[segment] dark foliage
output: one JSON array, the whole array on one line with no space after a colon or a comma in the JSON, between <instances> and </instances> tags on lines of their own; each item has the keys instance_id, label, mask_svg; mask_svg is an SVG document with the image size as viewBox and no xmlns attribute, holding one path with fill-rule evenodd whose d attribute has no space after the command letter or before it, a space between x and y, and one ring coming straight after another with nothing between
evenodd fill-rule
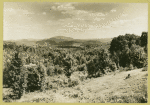
<instances>
[{"instance_id":1,"label":"dark foliage","mask_svg":"<svg viewBox=\"0 0 150 105\"><path fill-rule=\"evenodd\" d=\"M111 54L111 59L116 63L118 67L120 66L125 67L129 67L132 63L132 65L137 67L140 68L144 66L146 62L147 57L145 56L147 56L144 51L147 47L143 48L141 47L146 46L147 46L147 33L145 32L143 32L141 36L141 37L134 35L126 34L125 36L121 35L117 37L113 38L112 42L111 42L109 50Z\"/></svg>"},{"instance_id":2,"label":"dark foliage","mask_svg":"<svg viewBox=\"0 0 150 105\"><path fill-rule=\"evenodd\" d=\"M9 77L7 81L9 87L10 86L13 90L14 94L17 94L18 98L20 98L22 94L22 88L21 73L22 62L21 59L18 57L19 53L20 52L16 52L14 55L14 56L11 62L11 67L10 65L8 73L9 75L8 74Z\"/></svg>"}]
</instances>

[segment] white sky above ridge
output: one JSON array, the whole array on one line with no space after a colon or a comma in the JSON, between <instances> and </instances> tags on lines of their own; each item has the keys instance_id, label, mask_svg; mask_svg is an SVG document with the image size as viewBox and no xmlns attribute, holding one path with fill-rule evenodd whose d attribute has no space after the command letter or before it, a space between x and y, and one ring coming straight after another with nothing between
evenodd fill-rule
<instances>
[{"instance_id":1,"label":"white sky above ridge","mask_svg":"<svg viewBox=\"0 0 150 105\"><path fill-rule=\"evenodd\" d=\"M110 38L115 37L119 35L124 35L127 33L139 35L144 31L148 31L148 4L146 3L76 3L70 2L66 3L44 2L5 2L4 5L4 12L3 29L3 39L6 40L29 39L43 39L52 37L57 36L62 36L71 37L77 39L103 38Z\"/></svg>"}]
</instances>

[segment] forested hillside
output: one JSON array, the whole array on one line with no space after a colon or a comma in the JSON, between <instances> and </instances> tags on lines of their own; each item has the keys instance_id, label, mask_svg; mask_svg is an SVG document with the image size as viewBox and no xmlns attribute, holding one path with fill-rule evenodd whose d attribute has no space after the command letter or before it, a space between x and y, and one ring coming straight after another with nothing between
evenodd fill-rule
<instances>
[{"instance_id":1,"label":"forested hillside","mask_svg":"<svg viewBox=\"0 0 150 105\"><path fill-rule=\"evenodd\" d=\"M115 37L110 41L103 40L105 41L90 40L86 41L82 40L75 40L71 38L64 38L59 36L59 38L52 38L48 40L36 41L36 45L35 43L34 46L29 46L25 44L18 44L14 42L4 42L3 45L3 86L13 89L13 95L9 96L9 98L16 99L16 98L20 99L25 92L33 92L36 90L44 91L48 89L58 88L57 86L66 87L72 87L76 86L85 79L91 78L96 78L118 71L126 71L135 69L139 69L145 67L145 70L147 70L147 61L148 57L147 50L148 49L147 42L148 32L142 32L141 37L133 34L120 35L117 37ZM77 72L81 72L84 74L80 77L80 81L76 79L70 77ZM60 76L58 80L54 81L56 76ZM60 82L56 86L55 85L56 82ZM4 96L4 101L6 98Z\"/></svg>"}]
</instances>

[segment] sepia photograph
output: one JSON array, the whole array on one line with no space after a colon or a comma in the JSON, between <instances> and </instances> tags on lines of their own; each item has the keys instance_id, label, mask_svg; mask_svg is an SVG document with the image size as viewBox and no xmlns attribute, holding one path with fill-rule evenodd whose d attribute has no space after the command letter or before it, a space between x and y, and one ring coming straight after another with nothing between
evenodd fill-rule
<instances>
[{"instance_id":1,"label":"sepia photograph","mask_svg":"<svg viewBox=\"0 0 150 105\"><path fill-rule=\"evenodd\" d=\"M3 84L2 89L2 99L4 103L148 103L148 81L147 83L148 76L148 3L128 3L106 2L3 2L3 58L2 71L3 75L2 80Z\"/></svg>"}]
</instances>

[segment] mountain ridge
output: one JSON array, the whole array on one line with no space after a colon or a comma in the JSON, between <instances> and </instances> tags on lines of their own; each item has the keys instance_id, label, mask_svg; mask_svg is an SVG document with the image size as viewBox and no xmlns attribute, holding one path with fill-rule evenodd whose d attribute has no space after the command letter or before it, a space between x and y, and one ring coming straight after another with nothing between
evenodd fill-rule
<instances>
[{"instance_id":1,"label":"mountain ridge","mask_svg":"<svg viewBox=\"0 0 150 105\"><path fill-rule=\"evenodd\" d=\"M40 45L44 45L47 44L45 45L58 46L79 46L94 45L99 45L103 43L108 43L113 39L111 38L105 38L97 39L99 38L95 39L97 38L91 39L75 39L70 37L62 36L56 36L54 37L53 37L45 39L37 39L39 40L33 39L22 39L20 40L6 41L3 42L14 42L18 45L22 45L23 44L29 46L38 45L36 44Z\"/></svg>"}]
</instances>

